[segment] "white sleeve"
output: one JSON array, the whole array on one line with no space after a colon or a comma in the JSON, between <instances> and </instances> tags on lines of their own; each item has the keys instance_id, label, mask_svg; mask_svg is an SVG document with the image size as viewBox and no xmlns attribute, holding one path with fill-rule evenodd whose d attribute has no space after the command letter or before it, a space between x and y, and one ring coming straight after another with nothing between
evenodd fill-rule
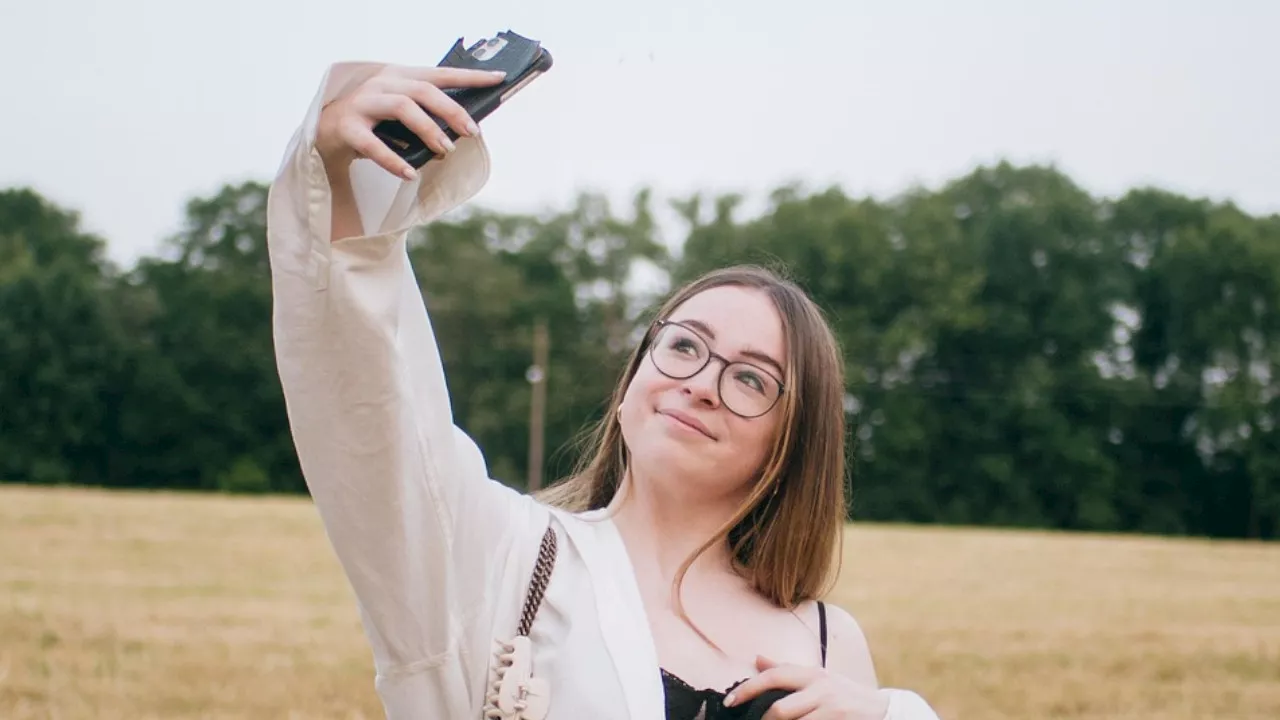
<instances>
[{"instance_id":1,"label":"white sleeve","mask_svg":"<svg viewBox=\"0 0 1280 720\"><path fill-rule=\"evenodd\" d=\"M916 693L908 690L894 689L886 689L889 696L889 704L884 720L939 720L938 716L925 700Z\"/></svg>"},{"instance_id":2,"label":"white sleeve","mask_svg":"<svg viewBox=\"0 0 1280 720\"><path fill-rule=\"evenodd\" d=\"M447 160L428 163L417 182L404 182L379 169L365 177L353 171L353 183L368 235L330 243L331 193L325 169L313 145L320 108L382 67L371 63L332 66L302 125L292 139L268 198L268 238L273 290L273 326L277 365L301 468L332 547L356 596L377 669L379 691L397 707L420 717L443 717L461 707L477 692L470 679L483 677L489 659L458 651L494 609L486 587L516 539L537 538L547 515L530 498L490 479L478 447L453 422L443 368L430 321L407 254L406 235L412 227L426 223L473 197L488 179L489 158L482 140L464 138ZM463 659L486 667L457 667Z\"/></svg>"}]
</instances>

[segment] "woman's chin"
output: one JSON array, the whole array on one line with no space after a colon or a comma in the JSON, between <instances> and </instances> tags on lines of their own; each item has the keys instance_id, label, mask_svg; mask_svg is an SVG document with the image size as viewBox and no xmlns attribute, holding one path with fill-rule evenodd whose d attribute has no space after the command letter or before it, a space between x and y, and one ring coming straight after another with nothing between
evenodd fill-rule
<instances>
[{"instance_id":1,"label":"woman's chin","mask_svg":"<svg viewBox=\"0 0 1280 720\"><path fill-rule=\"evenodd\" d=\"M711 448L702 443L691 443L689 438L680 434L670 435L662 432L653 438L644 457L659 472L699 473L715 468L719 453L710 452Z\"/></svg>"}]
</instances>

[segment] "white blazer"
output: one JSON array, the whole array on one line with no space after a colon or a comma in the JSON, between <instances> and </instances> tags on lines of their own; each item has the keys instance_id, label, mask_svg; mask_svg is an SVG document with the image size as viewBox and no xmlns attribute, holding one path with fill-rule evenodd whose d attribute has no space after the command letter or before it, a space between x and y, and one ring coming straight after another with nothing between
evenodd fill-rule
<instances>
[{"instance_id":1,"label":"white blazer","mask_svg":"<svg viewBox=\"0 0 1280 720\"><path fill-rule=\"evenodd\" d=\"M547 507L489 477L479 448L454 422L442 367L430 320L406 253L406 233L471 199L489 179L490 157L482 139L462 139L447 160L428 163L417 182L403 182L364 160L353 168L353 184L367 234L330 244L330 187L314 143L320 109L383 67L377 64L343 63L331 67L286 152L268 198L268 232L276 357L293 437L306 481L332 547L354 592L373 656L376 688L390 720L481 719L499 641L512 640L543 532L551 522L561 540L552 578L530 635L535 675L549 682L551 720L663 720L665 711L658 659L628 555L612 522L597 513L573 515ZM935 720L934 712L915 693L894 690L889 719Z\"/></svg>"}]
</instances>

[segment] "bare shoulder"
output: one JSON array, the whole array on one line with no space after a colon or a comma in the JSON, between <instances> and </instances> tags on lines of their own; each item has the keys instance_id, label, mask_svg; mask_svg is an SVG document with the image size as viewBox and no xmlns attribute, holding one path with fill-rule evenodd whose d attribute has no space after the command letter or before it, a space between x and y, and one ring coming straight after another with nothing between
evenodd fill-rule
<instances>
[{"instance_id":1,"label":"bare shoulder","mask_svg":"<svg viewBox=\"0 0 1280 720\"><path fill-rule=\"evenodd\" d=\"M879 687L873 660L867 639L860 625L850 613L843 608L830 602L825 603L828 628L828 668L834 672L871 687Z\"/></svg>"}]
</instances>

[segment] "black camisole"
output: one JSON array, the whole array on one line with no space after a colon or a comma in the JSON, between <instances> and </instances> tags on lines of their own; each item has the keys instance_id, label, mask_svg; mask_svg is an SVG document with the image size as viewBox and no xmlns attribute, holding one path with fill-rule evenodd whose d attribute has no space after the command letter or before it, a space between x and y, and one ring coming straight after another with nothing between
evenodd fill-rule
<instances>
[{"instance_id":1,"label":"black camisole","mask_svg":"<svg viewBox=\"0 0 1280 720\"><path fill-rule=\"evenodd\" d=\"M727 708L723 706L724 699L731 691L746 679L741 680L722 691L711 689L697 689L664 669L661 673L665 696L666 720L760 720L772 705L791 692L782 690L773 690L763 693L749 703ZM827 630L825 606L821 601L817 602L819 617L819 633L822 667L826 666L827 650Z\"/></svg>"}]
</instances>

